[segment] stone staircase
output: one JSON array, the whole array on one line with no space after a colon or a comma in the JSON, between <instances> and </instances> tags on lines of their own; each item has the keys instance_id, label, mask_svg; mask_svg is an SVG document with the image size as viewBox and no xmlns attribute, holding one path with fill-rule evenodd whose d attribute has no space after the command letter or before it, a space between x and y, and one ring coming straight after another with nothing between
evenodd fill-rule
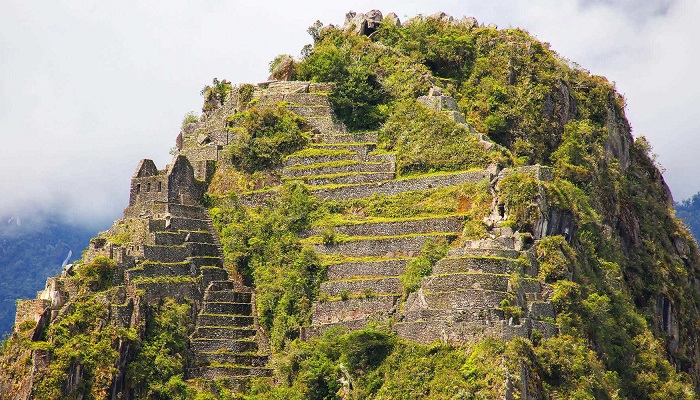
<instances>
[{"instance_id":1,"label":"stone staircase","mask_svg":"<svg viewBox=\"0 0 700 400\"><path fill-rule=\"evenodd\" d=\"M190 347L193 357L193 367L188 371L191 378L216 379L225 378L229 380L229 386L236 390L243 390L251 377L268 377L272 375L272 369L266 367L269 356L260 353L258 333L256 328L254 312L254 293L250 289L226 279L226 281L211 281L204 293L202 307L197 319L197 326L191 338Z\"/></svg>"},{"instance_id":2,"label":"stone staircase","mask_svg":"<svg viewBox=\"0 0 700 400\"><path fill-rule=\"evenodd\" d=\"M204 207L173 204L156 205L153 216L148 222L149 238L146 243L133 249L136 260L135 267L125 270L125 282L139 289L143 289L148 302L156 302L165 297L194 300L198 314L194 331L190 338L190 349L192 356L192 364L188 371L188 378L225 379L233 390L242 390L250 378L271 376L272 370L266 367L268 356L262 352L254 314L254 294L252 290L229 279L228 274L224 267L223 253L211 219Z\"/></svg>"}]
</instances>

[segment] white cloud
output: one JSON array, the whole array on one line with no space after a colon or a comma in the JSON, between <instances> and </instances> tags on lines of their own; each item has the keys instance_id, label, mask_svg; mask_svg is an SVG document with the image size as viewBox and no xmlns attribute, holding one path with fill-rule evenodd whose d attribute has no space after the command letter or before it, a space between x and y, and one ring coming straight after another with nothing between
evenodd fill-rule
<instances>
[{"instance_id":1,"label":"white cloud","mask_svg":"<svg viewBox=\"0 0 700 400\"><path fill-rule=\"evenodd\" d=\"M119 215L127 200L129 178L140 158L153 158L161 168L167 161L183 114L201 107L200 89L215 76L238 82L256 82L266 79L268 62L278 53L297 54L310 39L305 29L318 19L326 23L341 23L347 10L366 11L372 8L395 12L402 18L420 13L428 15L441 10L456 16L472 15L484 23L496 22L500 27L519 26L551 44L556 51L598 74L608 76L628 98L628 115L636 133L648 136L667 169L666 177L678 199L700 190L700 178L693 173L700 161L693 155L699 123L691 117L700 101L700 91L691 70L700 58L698 45L694 43L694 19L700 12L695 0L661 0L640 6L631 0L603 1L435 1L323 2L316 0L304 3L266 1L250 2L206 2L172 1L167 3L74 1L28 2L9 0L0 16L0 149L0 215L21 208L58 208L70 215L105 224Z\"/></svg>"}]
</instances>

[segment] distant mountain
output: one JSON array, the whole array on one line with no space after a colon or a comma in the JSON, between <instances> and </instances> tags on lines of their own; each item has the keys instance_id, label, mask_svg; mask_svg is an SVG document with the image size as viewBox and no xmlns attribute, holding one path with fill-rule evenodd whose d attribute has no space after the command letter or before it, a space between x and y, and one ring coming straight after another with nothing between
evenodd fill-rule
<instances>
[{"instance_id":1,"label":"distant mountain","mask_svg":"<svg viewBox=\"0 0 700 400\"><path fill-rule=\"evenodd\" d=\"M86 248L90 239L98 233L93 229L63 222L58 217L44 216L29 218L7 216L0 219L0 335L3 336L10 331L14 320L16 298L33 298L39 290L43 289L46 278L60 273L63 262L80 258L82 250Z\"/></svg>"},{"instance_id":2,"label":"distant mountain","mask_svg":"<svg viewBox=\"0 0 700 400\"><path fill-rule=\"evenodd\" d=\"M700 241L700 191L690 198L674 204L676 212L676 216L681 219L688 227L696 240Z\"/></svg>"}]
</instances>

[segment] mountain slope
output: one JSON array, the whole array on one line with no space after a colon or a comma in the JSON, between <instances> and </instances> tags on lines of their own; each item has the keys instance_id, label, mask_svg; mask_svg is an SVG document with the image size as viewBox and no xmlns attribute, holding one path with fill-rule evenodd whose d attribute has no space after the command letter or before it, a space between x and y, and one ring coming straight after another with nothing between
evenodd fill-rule
<instances>
[{"instance_id":1,"label":"mountain slope","mask_svg":"<svg viewBox=\"0 0 700 400\"><path fill-rule=\"evenodd\" d=\"M589 75L519 29L499 30L441 14L400 23L395 15L349 14L344 28L316 24L308 29L315 43L304 49L300 61L281 55L270 64L274 82L235 86L217 79L204 90L203 116L184 120L173 163L160 171L150 160L142 161L132 179L130 206L112 228L93 241L82 262L52 281L38 299L20 303L25 310L3 348L0 390L4 398L425 398L693 398L700 383L699 365L698 248L685 226L673 217L671 194L649 156L651 148L644 138L633 139L624 112L624 100L605 78Z\"/></svg>"}]
</instances>

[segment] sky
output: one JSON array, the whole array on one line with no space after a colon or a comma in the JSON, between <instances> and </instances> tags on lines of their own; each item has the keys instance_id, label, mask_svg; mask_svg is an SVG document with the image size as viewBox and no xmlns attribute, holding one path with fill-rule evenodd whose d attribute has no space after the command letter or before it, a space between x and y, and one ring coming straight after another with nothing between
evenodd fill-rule
<instances>
[{"instance_id":1,"label":"sky","mask_svg":"<svg viewBox=\"0 0 700 400\"><path fill-rule=\"evenodd\" d=\"M305 30L316 21L342 25L346 11L381 10L385 15L393 11L402 19L443 11L456 17L473 16L483 24L496 23L500 28L521 27L551 46L556 52L598 75L607 76L627 100L627 115L635 135L649 138L676 200L687 198L700 190L700 160L695 151L700 148L700 119L696 110L700 104L700 85L695 77L700 55L696 24L700 14L700 3L696 0L543 0L319 1L196 1L172 0L167 2L62 0L31 1L3 0L0 26L0 215L59 212L66 220L106 229L127 204L129 181L140 159L151 158L160 169L169 162L182 119L188 112L201 110L200 90L215 77L238 83L266 81L269 61L281 53L297 55L311 39Z\"/></svg>"}]
</instances>

